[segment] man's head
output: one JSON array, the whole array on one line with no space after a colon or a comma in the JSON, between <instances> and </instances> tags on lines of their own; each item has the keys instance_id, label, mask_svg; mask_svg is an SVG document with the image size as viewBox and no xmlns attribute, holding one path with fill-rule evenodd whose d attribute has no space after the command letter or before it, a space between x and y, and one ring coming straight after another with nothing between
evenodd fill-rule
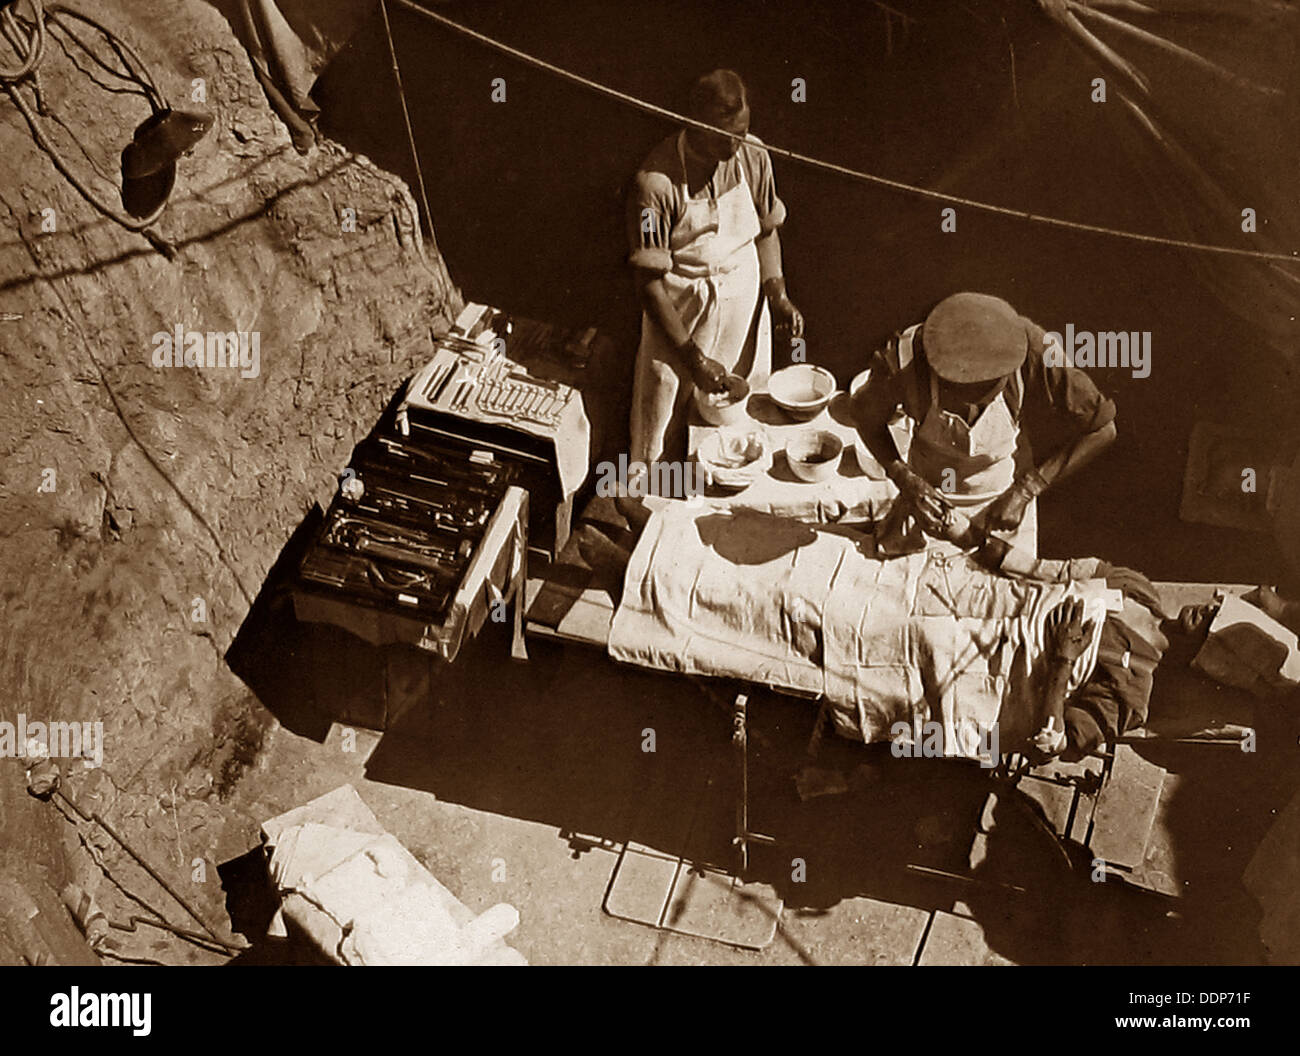
<instances>
[{"instance_id":1,"label":"man's head","mask_svg":"<svg viewBox=\"0 0 1300 1056\"><path fill-rule=\"evenodd\" d=\"M1188 605L1181 608L1177 620L1178 629L1185 635L1198 638L1203 637L1218 610L1219 606L1213 603L1196 605Z\"/></svg>"},{"instance_id":2,"label":"man's head","mask_svg":"<svg viewBox=\"0 0 1300 1056\"><path fill-rule=\"evenodd\" d=\"M1162 666L1171 669L1187 668L1205 642L1211 625L1219 607L1216 603L1183 606L1175 618L1161 620L1160 629L1168 640L1168 646L1161 661Z\"/></svg>"},{"instance_id":3,"label":"man's head","mask_svg":"<svg viewBox=\"0 0 1300 1056\"><path fill-rule=\"evenodd\" d=\"M947 297L932 310L923 323L921 334L926 361L937 376L946 383L978 390L1010 375L1019 368L1027 356L1030 337L1024 320L1005 300L985 294L962 292Z\"/></svg>"},{"instance_id":4,"label":"man's head","mask_svg":"<svg viewBox=\"0 0 1300 1056\"><path fill-rule=\"evenodd\" d=\"M692 84L688 100L689 115L697 120L741 136L748 134L750 115L745 86L739 75L730 69L718 69L701 76ZM725 161L734 155L739 148L738 141L728 136L690 127L687 134L692 148L696 153L716 161Z\"/></svg>"}]
</instances>

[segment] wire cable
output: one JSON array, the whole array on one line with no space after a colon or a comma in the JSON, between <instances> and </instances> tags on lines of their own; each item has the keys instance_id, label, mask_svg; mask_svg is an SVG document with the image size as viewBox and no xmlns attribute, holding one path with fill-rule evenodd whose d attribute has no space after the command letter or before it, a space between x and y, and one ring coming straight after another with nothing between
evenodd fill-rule
<instances>
[{"instance_id":1,"label":"wire cable","mask_svg":"<svg viewBox=\"0 0 1300 1056\"><path fill-rule=\"evenodd\" d=\"M217 945L239 950L227 943L216 932L182 895L178 893L174 886L145 859L96 811L85 811L63 791L56 787L52 794L69 807L85 821L97 824L157 883L196 921Z\"/></svg>"},{"instance_id":2,"label":"wire cable","mask_svg":"<svg viewBox=\"0 0 1300 1056\"><path fill-rule=\"evenodd\" d=\"M404 121L426 218L435 255L439 255L433 229L433 220L429 205L417 147L415 140L407 102L402 83L401 76L391 29L386 0L380 0L380 9L382 13L392 67L401 104Z\"/></svg>"},{"instance_id":3,"label":"wire cable","mask_svg":"<svg viewBox=\"0 0 1300 1056\"><path fill-rule=\"evenodd\" d=\"M25 119L39 148L47 154L55 167L86 201L102 214L129 231L142 233L159 219L170 199L170 189L157 207L141 218L132 217L104 202L68 165L56 147L44 133L36 115L20 91L21 84L28 79L35 80L45 49L48 21L58 25L82 48L86 46L61 23L60 16L66 15L93 27L105 37L134 79L145 88L155 112L165 102L148 70L131 49L100 24L86 16L58 5L45 8L41 0L28 0L32 8L33 20L28 26L21 23L9 8L0 11L0 24L22 62L15 70L0 66L0 83ZM85 153L84 146L76 139L78 147Z\"/></svg>"},{"instance_id":4,"label":"wire cable","mask_svg":"<svg viewBox=\"0 0 1300 1056\"><path fill-rule=\"evenodd\" d=\"M30 39L30 46L25 57L20 49L15 46L22 64L16 69L10 69L0 66L0 80L6 83L17 82L31 75L39 65L43 57L45 45L45 24L42 0L29 0L35 22L35 28ZM12 10L6 6L0 13L0 21L3 25L7 36L18 33L19 23Z\"/></svg>"}]
</instances>

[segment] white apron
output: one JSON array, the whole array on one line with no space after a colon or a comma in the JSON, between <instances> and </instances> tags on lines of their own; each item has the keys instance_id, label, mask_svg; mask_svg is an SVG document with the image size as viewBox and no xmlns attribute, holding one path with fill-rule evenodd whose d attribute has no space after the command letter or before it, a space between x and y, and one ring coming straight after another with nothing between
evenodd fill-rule
<instances>
[{"instance_id":1,"label":"white apron","mask_svg":"<svg viewBox=\"0 0 1300 1056\"><path fill-rule=\"evenodd\" d=\"M970 425L964 418L940 408L938 376L930 370L930 405L924 418L915 429L908 458L910 467L931 485L941 490L948 503L968 516L975 525L983 526L983 516L988 507L1011 487L1016 477L1020 430L1007 400L1007 385ZM992 533L1025 553L1037 557L1037 499L1031 501L1019 526L1011 531ZM1006 385L1019 383L1013 377Z\"/></svg>"},{"instance_id":2,"label":"white apron","mask_svg":"<svg viewBox=\"0 0 1300 1056\"><path fill-rule=\"evenodd\" d=\"M762 298L758 257L755 242L762 230L742 161L738 186L720 196L690 197L684 156L685 132L677 140L685 212L672 229L669 246L674 264L662 279L682 322L704 354L749 381L751 389L765 384L771 369L771 325L766 303ZM693 389L692 378L660 326L645 312L637 358L631 417L631 461L643 463L684 459L687 418Z\"/></svg>"}]
</instances>

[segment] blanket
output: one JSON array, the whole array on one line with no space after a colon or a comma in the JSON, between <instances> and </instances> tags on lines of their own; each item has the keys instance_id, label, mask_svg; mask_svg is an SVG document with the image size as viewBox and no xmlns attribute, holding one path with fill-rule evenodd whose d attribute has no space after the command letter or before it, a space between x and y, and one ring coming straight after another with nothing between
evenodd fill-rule
<instances>
[{"instance_id":1,"label":"blanket","mask_svg":"<svg viewBox=\"0 0 1300 1056\"><path fill-rule=\"evenodd\" d=\"M1066 597L1082 597L1092 627L1088 647L1071 670L1070 692L1084 682L1095 664L1106 607L1120 602L1102 581L1046 584L992 574L967 554L948 546L888 559L876 558L870 538L838 526L817 526L751 513L725 513L675 502L652 514L632 555L610 634L609 654L619 661L665 671L746 680L792 694L827 700L838 733L868 742L890 741L913 752L982 760L1012 748L1041 728L1046 615Z\"/></svg>"}]
</instances>

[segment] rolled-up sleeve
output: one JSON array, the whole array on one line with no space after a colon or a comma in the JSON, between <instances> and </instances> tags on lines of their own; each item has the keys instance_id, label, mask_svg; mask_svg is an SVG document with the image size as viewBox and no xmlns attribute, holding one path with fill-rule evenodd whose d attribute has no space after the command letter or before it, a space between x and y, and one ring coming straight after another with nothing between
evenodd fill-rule
<instances>
[{"instance_id":1,"label":"rolled-up sleeve","mask_svg":"<svg viewBox=\"0 0 1300 1056\"><path fill-rule=\"evenodd\" d=\"M777 193L771 157L760 140L751 135L745 149L748 177L763 236L784 225L787 215L786 206Z\"/></svg>"},{"instance_id":2,"label":"rolled-up sleeve","mask_svg":"<svg viewBox=\"0 0 1300 1056\"><path fill-rule=\"evenodd\" d=\"M670 271L672 264L670 238L675 211L672 185L666 174L642 170L636 174L628 200L627 225L630 251L629 262L632 266L659 273Z\"/></svg>"},{"instance_id":3,"label":"rolled-up sleeve","mask_svg":"<svg viewBox=\"0 0 1300 1056\"><path fill-rule=\"evenodd\" d=\"M1027 321L1029 336L1028 379L1028 399L1039 401L1056 417L1068 420L1080 434L1093 432L1111 423L1116 418L1116 407L1113 401L1103 395L1083 369L1061 365L1048 365L1044 359L1045 346L1043 329Z\"/></svg>"}]
</instances>

